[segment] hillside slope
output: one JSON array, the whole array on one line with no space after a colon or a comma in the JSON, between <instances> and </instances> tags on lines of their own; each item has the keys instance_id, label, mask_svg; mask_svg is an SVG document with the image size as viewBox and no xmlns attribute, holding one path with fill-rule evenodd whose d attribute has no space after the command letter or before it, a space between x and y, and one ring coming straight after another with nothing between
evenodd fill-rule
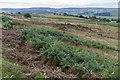
<instances>
[{"instance_id":1,"label":"hillside slope","mask_svg":"<svg viewBox=\"0 0 120 80\"><path fill-rule=\"evenodd\" d=\"M20 70L21 73L23 77L32 78L38 77L41 78L41 75L45 77L47 77L52 78L50 77L59 78L111 78L118 78L118 66L119 68L118 59L118 27L113 26L115 25L110 26L109 24L105 25L87 23L85 19L73 17L56 15L50 14L31 14L33 18L25 18L21 15L13 15L15 16L7 15L3 15L3 25L2 30L3 36L2 40L3 44L3 59L7 60L14 63L20 64L21 67L26 66L24 68ZM9 76L6 78L10 78ZM2 77L5 78L7 77Z\"/></svg>"}]
</instances>

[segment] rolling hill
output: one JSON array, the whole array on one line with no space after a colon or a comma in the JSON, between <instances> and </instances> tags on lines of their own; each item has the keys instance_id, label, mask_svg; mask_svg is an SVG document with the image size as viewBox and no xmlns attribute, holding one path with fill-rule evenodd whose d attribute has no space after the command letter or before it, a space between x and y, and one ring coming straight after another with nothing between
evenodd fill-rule
<instances>
[{"instance_id":1,"label":"rolling hill","mask_svg":"<svg viewBox=\"0 0 120 80\"><path fill-rule=\"evenodd\" d=\"M51 14L55 13L59 13L61 14L65 13L73 15L84 15L89 16L93 15L98 16L108 16L117 17L118 15L118 13L117 8L56 8L42 7L34 7L30 8L2 8L2 10L0 12L13 13L21 12L23 14L28 12L29 13L41 13L39 14L48 13L53 13Z\"/></svg>"}]
</instances>

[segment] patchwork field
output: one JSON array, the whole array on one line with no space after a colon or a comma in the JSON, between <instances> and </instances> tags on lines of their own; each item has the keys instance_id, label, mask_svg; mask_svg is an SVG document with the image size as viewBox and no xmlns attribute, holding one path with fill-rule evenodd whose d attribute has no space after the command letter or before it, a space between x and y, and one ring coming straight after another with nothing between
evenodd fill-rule
<instances>
[{"instance_id":1,"label":"patchwork field","mask_svg":"<svg viewBox=\"0 0 120 80\"><path fill-rule=\"evenodd\" d=\"M52 78L50 77L59 78L118 78L118 69L119 65L118 60L118 23L102 22L97 22L86 19L81 18L58 15L48 14L31 14L33 18L24 18L23 15L16 15L12 16L7 14L8 15L4 15L0 14L2 15L1 20L2 25L1 31L2 29L2 44L3 42L2 50L3 70L2 68L3 74L2 78L22 78L20 77L27 78ZM6 68L10 67L10 71ZM6 65L4 64L9 63ZM14 69L12 68L15 67Z\"/></svg>"}]
</instances>

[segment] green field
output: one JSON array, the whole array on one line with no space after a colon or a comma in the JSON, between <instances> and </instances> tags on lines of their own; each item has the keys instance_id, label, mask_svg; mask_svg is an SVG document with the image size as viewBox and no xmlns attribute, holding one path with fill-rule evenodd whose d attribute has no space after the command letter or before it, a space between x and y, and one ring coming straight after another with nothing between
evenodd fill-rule
<instances>
[{"instance_id":1,"label":"green field","mask_svg":"<svg viewBox=\"0 0 120 80\"><path fill-rule=\"evenodd\" d=\"M74 21L69 21L72 20L77 20L79 22L79 20L83 20L81 21L80 22L81 23L85 23L96 24L96 23L100 25L106 25L118 27L118 24L120 23L118 23L105 22L99 21L87 20L80 18L73 17L75 18L71 17L69 17L65 18L60 16L58 17L51 17L37 14L33 14L32 16L35 17L45 18L49 19L47 18L54 19L55 19L59 21L72 22L76 22ZM103 17L99 16L102 18L107 18L109 19L114 18L112 17L108 18L110 17ZM117 19L117 17L113 17L115 18L113 19Z\"/></svg>"}]
</instances>

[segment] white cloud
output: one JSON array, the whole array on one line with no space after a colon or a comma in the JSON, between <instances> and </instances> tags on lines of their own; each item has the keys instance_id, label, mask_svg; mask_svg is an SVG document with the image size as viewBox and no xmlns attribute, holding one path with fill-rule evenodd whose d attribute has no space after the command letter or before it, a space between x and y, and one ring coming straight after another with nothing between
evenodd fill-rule
<instances>
[{"instance_id":1,"label":"white cloud","mask_svg":"<svg viewBox=\"0 0 120 80\"><path fill-rule=\"evenodd\" d=\"M0 0L0 7L2 8L7 7L5 8L10 7L16 8L19 7L17 8L28 7L60 7L58 8L63 7L93 7L91 6L98 7L100 6L105 7L117 7L117 5L119 0Z\"/></svg>"}]
</instances>

